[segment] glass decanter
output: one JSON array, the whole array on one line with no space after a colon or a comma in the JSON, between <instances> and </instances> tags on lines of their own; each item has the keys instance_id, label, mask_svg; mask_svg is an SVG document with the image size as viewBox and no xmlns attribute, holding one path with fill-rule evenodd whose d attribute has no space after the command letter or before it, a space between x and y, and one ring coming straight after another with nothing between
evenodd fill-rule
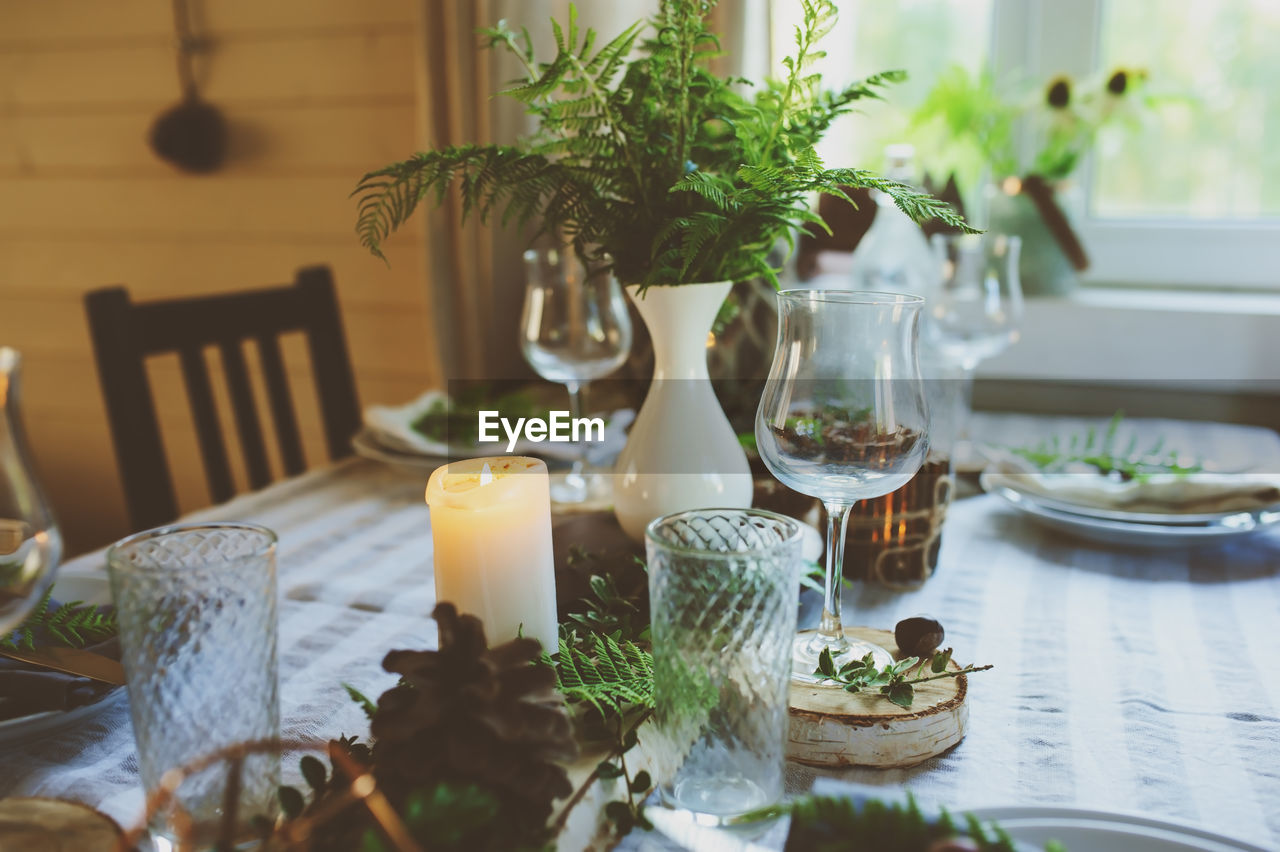
<instances>
[{"instance_id":1,"label":"glass decanter","mask_svg":"<svg viewBox=\"0 0 1280 852\"><path fill-rule=\"evenodd\" d=\"M0 637L16 628L49 587L62 553L62 538L34 476L22 428L19 406L21 355L11 348L0 347Z\"/></svg>"}]
</instances>

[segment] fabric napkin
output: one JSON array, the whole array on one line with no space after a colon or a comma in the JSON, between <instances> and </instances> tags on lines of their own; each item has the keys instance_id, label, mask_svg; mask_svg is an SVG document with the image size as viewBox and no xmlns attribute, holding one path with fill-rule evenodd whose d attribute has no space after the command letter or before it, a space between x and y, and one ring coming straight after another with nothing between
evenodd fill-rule
<instances>
[{"instance_id":1,"label":"fabric napkin","mask_svg":"<svg viewBox=\"0 0 1280 852\"><path fill-rule=\"evenodd\" d=\"M120 687L94 680L51 670L5 657L0 657L0 721L48 711L65 711L96 702L109 692ZM86 650L119 660L120 652L118 640L114 637L86 646ZM52 600L50 605L56 607L58 602Z\"/></svg>"},{"instance_id":2,"label":"fabric napkin","mask_svg":"<svg viewBox=\"0 0 1280 852\"><path fill-rule=\"evenodd\" d=\"M1140 479L1122 480L1117 477L1101 475L1094 467L1087 465L1052 473L1043 473L1019 457L1005 451L987 451L993 465L984 476L984 487L1003 485L1019 491L1085 507L1155 514L1199 514L1259 510L1280 504L1280 475L1272 473L1230 473L1154 474Z\"/></svg>"}]
</instances>

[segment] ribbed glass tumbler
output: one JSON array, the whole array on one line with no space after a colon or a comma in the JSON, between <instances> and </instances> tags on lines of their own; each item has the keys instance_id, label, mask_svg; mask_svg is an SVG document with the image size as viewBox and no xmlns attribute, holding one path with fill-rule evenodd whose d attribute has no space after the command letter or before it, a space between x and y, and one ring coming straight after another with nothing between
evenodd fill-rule
<instances>
[{"instance_id":1,"label":"ribbed glass tumbler","mask_svg":"<svg viewBox=\"0 0 1280 852\"><path fill-rule=\"evenodd\" d=\"M280 738L277 668L277 627L276 536L267 528L246 524L182 524L141 533L119 541L107 553L142 781L149 794L176 781L170 770L188 771L199 762L237 744ZM241 767L238 797L228 786L233 762L221 761L188 775L177 788L172 806L152 829L162 836L199 847L245 837L252 817L276 815L275 795L280 779L279 755L274 750L246 756ZM237 816L226 820L233 801Z\"/></svg>"},{"instance_id":2,"label":"ribbed glass tumbler","mask_svg":"<svg viewBox=\"0 0 1280 852\"><path fill-rule=\"evenodd\" d=\"M791 664L791 647L796 628L801 529L795 520L760 510L706 509L668 515L650 523L646 536L651 601L655 704L654 730L650 737L655 773L664 805L693 814L701 824L727 824L739 821L745 814L775 803L782 797Z\"/></svg>"}]
</instances>

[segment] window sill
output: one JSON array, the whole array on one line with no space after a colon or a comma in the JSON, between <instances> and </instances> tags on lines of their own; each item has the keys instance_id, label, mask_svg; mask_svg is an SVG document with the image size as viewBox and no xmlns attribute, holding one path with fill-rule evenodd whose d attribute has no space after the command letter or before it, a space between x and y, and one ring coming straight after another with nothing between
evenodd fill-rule
<instances>
[{"instance_id":1,"label":"window sill","mask_svg":"<svg viewBox=\"0 0 1280 852\"><path fill-rule=\"evenodd\" d=\"M1275 392L1280 382L1280 293L1241 293L1102 287L1085 287L1065 298L1027 298L1020 342L980 367L977 375L984 378L1035 379L1083 382L1124 382L1185 384L1211 382L1225 390L1260 392L1259 383L1270 383L1270 392Z\"/></svg>"}]
</instances>

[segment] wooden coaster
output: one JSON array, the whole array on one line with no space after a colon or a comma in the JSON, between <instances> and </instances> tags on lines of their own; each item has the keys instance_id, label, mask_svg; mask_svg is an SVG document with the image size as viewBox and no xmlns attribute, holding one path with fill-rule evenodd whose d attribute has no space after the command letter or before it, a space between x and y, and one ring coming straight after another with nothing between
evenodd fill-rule
<instances>
[{"instance_id":1,"label":"wooden coaster","mask_svg":"<svg viewBox=\"0 0 1280 852\"><path fill-rule=\"evenodd\" d=\"M113 820L90 807L76 802L44 798L7 798L0 801L0 852L56 852L73 849L85 852L112 852L118 848L123 833Z\"/></svg>"},{"instance_id":2,"label":"wooden coaster","mask_svg":"<svg viewBox=\"0 0 1280 852\"><path fill-rule=\"evenodd\" d=\"M840 687L791 682L788 758L810 765L830 767L862 766L888 768L913 766L945 751L960 742L968 726L967 677L939 679L916 686L912 708L900 708L878 694L851 694ZM847 627L847 636L876 643L898 657L896 642L891 632L862 627ZM953 661L950 666L954 671L959 668Z\"/></svg>"}]
</instances>

